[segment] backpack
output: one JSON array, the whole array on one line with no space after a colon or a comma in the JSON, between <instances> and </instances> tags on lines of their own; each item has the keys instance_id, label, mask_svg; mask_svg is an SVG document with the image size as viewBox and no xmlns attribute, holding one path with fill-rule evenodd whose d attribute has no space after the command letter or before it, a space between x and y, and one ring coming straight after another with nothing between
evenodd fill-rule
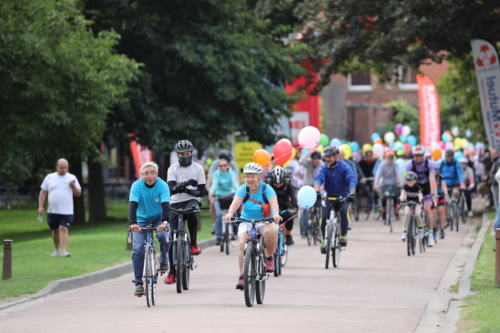
<instances>
[{"instance_id":1,"label":"backpack","mask_svg":"<svg viewBox=\"0 0 500 333\"><path fill-rule=\"evenodd\" d=\"M428 181L429 179L430 173L429 171L428 164L428 160L429 159L425 158L425 175L427 179ZM412 159L412 171L416 173L418 177L418 175L416 165L414 159ZM418 181L420 177L417 178L417 184L418 182Z\"/></svg>"},{"instance_id":2,"label":"backpack","mask_svg":"<svg viewBox=\"0 0 500 333\"><path fill-rule=\"evenodd\" d=\"M240 207L238 211L241 215L243 205L247 200L250 200L260 205L261 205L264 217L270 217L271 215L270 209L270 205L265 195L267 184L264 183L264 188L262 192L262 196L264 201L264 203L262 203L250 198L250 189L247 185L246 188L246 194Z\"/></svg>"},{"instance_id":3,"label":"backpack","mask_svg":"<svg viewBox=\"0 0 500 333\"><path fill-rule=\"evenodd\" d=\"M442 170L443 167L446 162L447 164L447 161L442 162L439 168L439 172L442 176L442 178L443 180L448 179L453 179L455 178L451 178L443 177ZM454 169L457 176L458 178L458 173L456 165L456 161L454 160L452 161L454 162L453 165Z\"/></svg>"}]
</instances>

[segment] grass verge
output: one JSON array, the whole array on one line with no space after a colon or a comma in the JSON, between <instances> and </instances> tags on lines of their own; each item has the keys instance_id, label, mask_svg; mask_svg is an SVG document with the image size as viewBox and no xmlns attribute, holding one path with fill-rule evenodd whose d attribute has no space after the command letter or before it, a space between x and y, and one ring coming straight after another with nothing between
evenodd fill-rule
<instances>
[{"instance_id":1,"label":"grass verge","mask_svg":"<svg viewBox=\"0 0 500 333\"><path fill-rule=\"evenodd\" d=\"M495 260L495 252L493 250L496 246L495 236L491 236L489 230L485 234L485 239L476 262L474 271L471 277L471 288L476 294L465 298L465 305L463 305L459 323L458 324L458 332L500 332L500 325L498 319L498 307L500 296L500 286L495 286L494 282ZM495 213L489 213L489 219L494 219Z\"/></svg>"},{"instance_id":2,"label":"grass verge","mask_svg":"<svg viewBox=\"0 0 500 333\"><path fill-rule=\"evenodd\" d=\"M72 226L70 232L68 251L73 254L71 258L49 257L54 248L50 230L45 222L40 223L36 220L37 214L36 209L0 211L0 240L13 239L12 261L12 279L0 281L0 301L22 295L36 293L52 281L86 274L129 261L132 253L126 250L127 210L127 203L108 204L108 221L97 223L88 223ZM211 238L211 221L208 213L202 213L202 229L198 234L198 240Z\"/></svg>"}]
</instances>

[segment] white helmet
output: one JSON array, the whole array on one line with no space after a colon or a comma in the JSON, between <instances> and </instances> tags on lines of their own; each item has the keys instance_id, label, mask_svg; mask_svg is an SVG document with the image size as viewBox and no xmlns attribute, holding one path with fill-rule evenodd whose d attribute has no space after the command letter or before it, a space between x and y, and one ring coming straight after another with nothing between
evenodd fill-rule
<instances>
[{"instance_id":1,"label":"white helmet","mask_svg":"<svg viewBox=\"0 0 500 333\"><path fill-rule=\"evenodd\" d=\"M244 166L243 171L244 174L261 174L262 172L262 168L259 164L255 163L251 162L253 163L249 163Z\"/></svg>"}]
</instances>

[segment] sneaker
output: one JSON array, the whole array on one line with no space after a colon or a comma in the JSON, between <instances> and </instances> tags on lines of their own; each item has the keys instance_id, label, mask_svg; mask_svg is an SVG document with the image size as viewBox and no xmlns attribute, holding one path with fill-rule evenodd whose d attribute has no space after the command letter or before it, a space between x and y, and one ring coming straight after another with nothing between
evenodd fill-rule
<instances>
[{"instance_id":1,"label":"sneaker","mask_svg":"<svg viewBox=\"0 0 500 333\"><path fill-rule=\"evenodd\" d=\"M162 274L167 272L169 267L168 263L161 263L160 266L160 270Z\"/></svg>"},{"instance_id":2,"label":"sneaker","mask_svg":"<svg viewBox=\"0 0 500 333\"><path fill-rule=\"evenodd\" d=\"M326 254L326 247L325 246L321 246L320 249L321 254Z\"/></svg>"},{"instance_id":3,"label":"sneaker","mask_svg":"<svg viewBox=\"0 0 500 333\"><path fill-rule=\"evenodd\" d=\"M191 246L192 254L194 255L198 255L202 253L202 249L196 244L197 245L193 245Z\"/></svg>"},{"instance_id":4,"label":"sneaker","mask_svg":"<svg viewBox=\"0 0 500 333\"><path fill-rule=\"evenodd\" d=\"M240 275L238 279L237 286L236 284L236 289L242 290L243 292L244 288L244 280L243 275Z\"/></svg>"},{"instance_id":5,"label":"sneaker","mask_svg":"<svg viewBox=\"0 0 500 333\"><path fill-rule=\"evenodd\" d=\"M401 235L401 240L404 241L407 239L407 232L403 232L402 237Z\"/></svg>"},{"instance_id":6,"label":"sneaker","mask_svg":"<svg viewBox=\"0 0 500 333\"><path fill-rule=\"evenodd\" d=\"M424 232L423 228L419 228L418 233L418 235L419 239L423 239L424 237Z\"/></svg>"},{"instance_id":7,"label":"sneaker","mask_svg":"<svg viewBox=\"0 0 500 333\"><path fill-rule=\"evenodd\" d=\"M286 245L290 246L294 245L294 243L293 239L291 235L287 235L286 238Z\"/></svg>"},{"instance_id":8,"label":"sneaker","mask_svg":"<svg viewBox=\"0 0 500 333\"><path fill-rule=\"evenodd\" d=\"M428 238L428 247L433 247L435 245L435 241L434 238L433 233L429 233Z\"/></svg>"},{"instance_id":9,"label":"sneaker","mask_svg":"<svg viewBox=\"0 0 500 333\"><path fill-rule=\"evenodd\" d=\"M443 239L445 238L445 234L444 229L441 229L440 232L440 238Z\"/></svg>"},{"instance_id":10,"label":"sneaker","mask_svg":"<svg viewBox=\"0 0 500 333\"><path fill-rule=\"evenodd\" d=\"M399 221L400 219L399 214L395 214L395 221Z\"/></svg>"},{"instance_id":11,"label":"sneaker","mask_svg":"<svg viewBox=\"0 0 500 333\"><path fill-rule=\"evenodd\" d=\"M53 253L52 252L51 257L57 257L61 255L61 250L59 249L55 249Z\"/></svg>"},{"instance_id":12,"label":"sneaker","mask_svg":"<svg viewBox=\"0 0 500 333\"><path fill-rule=\"evenodd\" d=\"M349 223L348 226L348 230L351 230L352 228L351 223Z\"/></svg>"},{"instance_id":13,"label":"sneaker","mask_svg":"<svg viewBox=\"0 0 500 333\"><path fill-rule=\"evenodd\" d=\"M216 246L221 245L221 239L220 238L216 238L215 244Z\"/></svg>"},{"instance_id":14,"label":"sneaker","mask_svg":"<svg viewBox=\"0 0 500 333\"><path fill-rule=\"evenodd\" d=\"M385 220L386 218L386 213L384 212L382 212L382 219Z\"/></svg>"},{"instance_id":15,"label":"sneaker","mask_svg":"<svg viewBox=\"0 0 500 333\"><path fill-rule=\"evenodd\" d=\"M270 273L274 272L275 267L274 257L272 256L268 256L266 260L266 272Z\"/></svg>"},{"instance_id":16,"label":"sneaker","mask_svg":"<svg viewBox=\"0 0 500 333\"><path fill-rule=\"evenodd\" d=\"M473 217L473 212L472 211L468 211L468 215L467 213L468 217Z\"/></svg>"},{"instance_id":17,"label":"sneaker","mask_svg":"<svg viewBox=\"0 0 500 333\"><path fill-rule=\"evenodd\" d=\"M176 274L174 273L168 273L166 278L164 279L164 283L167 284L173 284L175 281Z\"/></svg>"},{"instance_id":18,"label":"sneaker","mask_svg":"<svg viewBox=\"0 0 500 333\"><path fill-rule=\"evenodd\" d=\"M339 243L341 247L346 247L347 245L347 238L340 238Z\"/></svg>"},{"instance_id":19,"label":"sneaker","mask_svg":"<svg viewBox=\"0 0 500 333\"><path fill-rule=\"evenodd\" d=\"M61 257L71 257L71 253L70 253L66 251L61 251L60 254Z\"/></svg>"},{"instance_id":20,"label":"sneaker","mask_svg":"<svg viewBox=\"0 0 500 333\"><path fill-rule=\"evenodd\" d=\"M134 295L138 297L143 297L141 296L145 295L144 289L142 285L141 284L137 284L136 287L134 294Z\"/></svg>"}]
</instances>

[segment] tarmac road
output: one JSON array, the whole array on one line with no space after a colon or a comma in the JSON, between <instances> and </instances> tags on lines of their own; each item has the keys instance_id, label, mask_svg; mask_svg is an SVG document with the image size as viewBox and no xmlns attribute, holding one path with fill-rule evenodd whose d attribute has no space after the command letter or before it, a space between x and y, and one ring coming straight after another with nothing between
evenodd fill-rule
<instances>
[{"instance_id":1,"label":"tarmac road","mask_svg":"<svg viewBox=\"0 0 500 333\"><path fill-rule=\"evenodd\" d=\"M312 332L414 332L452 257L460 246L467 231L465 225L461 225L460 232L446 232L446 238L423 254L418 252L412 257L407 256L405 243L401 242L402 222L395 222L394 234L378 220L352 222L347 249L341 253L340 268L324 269L325 256L320 254L319 247L307 245L306 239L299 238L296 221L295 246L291 247L288 262L281 277L271 276L267 283L264 304L245 307L243 292L235 289L238 273L235 246L230 256L220 253L218 247L212 247L194 259L198 266L191 274L190 290L177 294L174 285L158 284L156 307L147 308L145 297L133 297L132 274L82 288L57 294L0 311L0 332L59 332L219 332ZM479 222L469 218L468 225Z\"/></svg>"}]
</instances>

